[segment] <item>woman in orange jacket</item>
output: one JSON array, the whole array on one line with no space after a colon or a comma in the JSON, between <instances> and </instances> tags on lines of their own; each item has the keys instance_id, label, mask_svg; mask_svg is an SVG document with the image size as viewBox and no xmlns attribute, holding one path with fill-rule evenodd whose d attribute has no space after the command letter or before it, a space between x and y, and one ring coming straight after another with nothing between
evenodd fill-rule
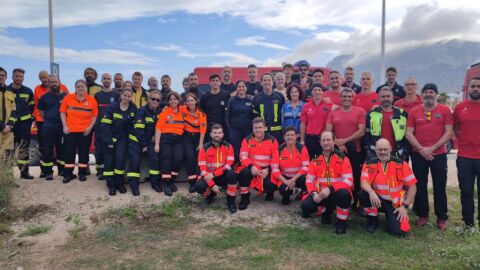
<instances>
[{"instance_id":1,"label":"woman in orange jacket","mask_svg":"<svg viewBox=\"0 0 480 270\"><path fill-rule=\"evenodd\" d=\"M185 105L180 106L180 110L182 113L184 121L183 146L187 169L188 180L190 185L189 192L193 194L197 175L197 154L199 149L203 147L204 138L206 132L207 122L205 114L198 108L198 101L196 96L190 92L185 95Z\"/></svg>"},{"instance_id":2,"label":"woman in orange jacket","mask_svg":"<svg viewBox=\"0 0 480 270\"><path fill-rule=\"evenodd\" d=\"M63 100L60 109L60 115L63 127L65 151L65 163L63 183L67 183L74 179L73 172L75 165L75 157L78 151L79 158L78 171L80 181L85 181L87 173L90 141L90 135L95 124L98 113L98 106L96 100L87 94L87 83L83 80L78 80L75 84L75 93L69 94Z\"/></svg>"},{"instance_id":3,"label":"woman in orange jacket","mask_svg":"<svg viewBox=\"0 0 480 270\"><path fill-rule=\"evenodd\" d=\"M175 177L177 176L181 166L183 157L183 144L182 137L184 130L184 119L179 107L179 103L180 97L178 93L174 92L170 92L167 96L168 105L160 114L156 125L155 138L155 144L154 151L160 154L160 169L162 176L163 189L166 196L172 196L172 192L176 191L176 187L174 184Z\"/></svg>"}]
</instances>

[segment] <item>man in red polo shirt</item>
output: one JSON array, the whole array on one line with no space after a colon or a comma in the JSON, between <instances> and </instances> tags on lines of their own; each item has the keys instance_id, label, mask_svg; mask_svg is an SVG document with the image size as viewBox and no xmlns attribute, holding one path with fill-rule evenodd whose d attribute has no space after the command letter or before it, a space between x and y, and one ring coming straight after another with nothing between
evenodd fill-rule
<instances>
[{"instance_id":1,"label":"man in red polo shirt","mask_svg":"<svg viewBox=\"0 0 480 270\"><path fill-rule=\"evenodd\" d=\"M372 90L372 86L374 81L373 78L373 74L370 72L363 72L361 75L361 86L362 90L358 94L354 96L352 105L354 106L362 107L367 114L374 106L380 105L380 100L377 93Z\"/></svg>"},{"instance_id":2,"label":"man in red polo shirt","mask_svg":"<svg viewBox=\"0 0 480 270\"><path fill-rule=\"evenodd\" d=\"M354 199L354 207L358 199L357 194L360 189L360 177L363 161L362 154L361 139L365 133L366 112L360 107L352 106L352 102L354 91L349 88L344 88L341 93L342 106L338 109L330 113L327 120L326 130L333 131L335 132L336 138L335 142L339 149L341 151L345 153L350 161L352 167L354 183L354 191L353 195Z\"/></svg>"},{"instance_id":3,"label":"man in red polo shirt","mask_svg":"<svg viewBox=\"0 0 480 270\"><path fill-rule=\"evenodd\" d=\"M327 103L332 103L336 105L340 106L342 103L340 99L340 93L342 88L340 80L341 76L339 72L334 70L329 73L329 84L330 90L325 92L323 96L323 100Z\"/></svg>"},{"instance_id":4,"label":"man in red polo shirt","mask_svg":"<svg viewBox=\"0 0 480 270\"><path fill-rule=\"evenodd\" d=\"M461 192L462 216L466 231L473 233L474 229L474 191L475 177L477 180L477 189L480 189L480 141L478 138L478 130L480 126L480 77L474 77L468 84L468 93L469 99L462 102L455 107L454 114L454 130L458 140L458 148L457 169L459 185ZM480 222L480 209L477 217ZM478 202L480 205L480 195Z\"/></svg>"},{"instance_id":5,"label":"man in red polo shirt","mask_svg":"<svg viewBox=\"0 0 480 270\"><path fill-rule=\"evenodd\" d=\"M423 104L412 109L408 115L406 137L414 149L411 153L413 171L417 180L417 191L414 203L414 210L419 218L415 224L420 227L425 226L428 220L429 209L428 192L428 173L431 172L434 192L434 202L435 214L437 217L437 225L440 230L446 229L448 214L446 187L447 179L447 157L445 143L449 141L453 134L453 120L451 110L447 106L437 103L438 90L436 85L432 83L428 83L422 88Z\"/></svg>"},{"instance_id":6,"label":"man in red polo shirt","mask_svg":"<svg viewBox=\"0 0 480 270\"><path fill-rule=\"evenodd\" d=\"M408 113L410 113L410 110L418 105L424 104L423 103L422 98L421 96L417 94L418 85L416 79L414 78L408 78L405 82L405 86L406 96L395 103L395 106L405 110Z\"/></svg>"},{"instance_id":7,"label":"man in red polo shirt","mask_svg":"<svg viewBox=\"0 0 480 270\"><path fill-rule=\"evenodd\" d=\"M303 108L301 113L300 138L300 143L306 146L311 159L322 152L320 144L320 135L322 131L324 131L326 125L328 114L339 106L329 103L322 102L323 93L321 84L314 84L312 87L312 98Z\"/></svg>"}]
</instances>

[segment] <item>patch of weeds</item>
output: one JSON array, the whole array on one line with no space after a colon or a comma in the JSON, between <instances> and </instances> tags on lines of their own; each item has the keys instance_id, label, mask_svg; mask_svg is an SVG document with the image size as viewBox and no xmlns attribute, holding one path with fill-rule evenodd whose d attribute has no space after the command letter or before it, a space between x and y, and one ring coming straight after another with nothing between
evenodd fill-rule
<instances>
[{"instance_id":1,"label":"patch of weeds","mask_svg":"<svg viewBox=\"0 0 480 270\"><path fill-rule=\"evenodd\" d=\"M480 250L480 243L478 237L473 235L470 239L468 239L464 242L459 243L454 245L450 245L446 247L442 248L432 248L432 254L437 257L444 259L450 260L456 262L453 264L457 267L465 269L480 269L480 258L478 255L478 250Z\"/></svg>"},{"instance_id":2,"label":"patch of weeds","mask_svg":"<svg viewBox=\"0 0 480 270\"><path fill-rule=\"evenodd\" d=\"M110 224L103 226L97 230L96 234L96 238L103 242L115 242L121 237L122 237L125 232L126 228L121 225Z\"/></svg>"},{"instance_id":3,"label":"patch of weeds","mask_svg":"<svg viewBox=\"0 0 480 270\"><path fill-rule=\"evenodd\" d=\"M86 229L86 225L85 224L81 219L80 215L77 213L70 213L65 220L67 224L69 234L74 238L78 238L80 232Z\"/></svg>"},{"instance_id":4,"label":"patch of weeds","mask_svg":"<svg viewBox=\"0 0 480 270\"><path fill-rule=\"evenodd\" d=\"M20 236L18 237L33 236L45 233L49 231L52 227L51 225L38 225L40 226L35 226L27 228L27 230L18 235Z\"/></svg>"},{"instance_id":5,"label":"patch of weeds","mask_svg":"<svg viewBox=\"0 0 480 270\"><path fill-rule=\"evenodd\" d=\"M36 205L31 205L24 208L17 214L17 217L21 218L25 221L27 221L33 218L41 215L51 210L51 207L45 204L34 204Z\"/></svg>"},{"instance_id":6,"label":"patch of weeds","mask_svg":"<svg viewBox=\"0 0 480 270\"><path fill-rule=\"evenodd\" d=\"M223 229L223 231L216 235L206 237L202 239L202 243L206 248L214 250L224 250L241 246L245 245L249 243L258 239L258 232L254 229L244 227L240 227L230 227Z\"/></svg>"}]
</instances>

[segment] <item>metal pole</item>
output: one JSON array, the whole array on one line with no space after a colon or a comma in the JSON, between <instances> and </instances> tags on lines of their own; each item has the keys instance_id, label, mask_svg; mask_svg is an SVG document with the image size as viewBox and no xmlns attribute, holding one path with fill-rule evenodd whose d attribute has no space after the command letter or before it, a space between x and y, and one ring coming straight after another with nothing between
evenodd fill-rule
<instances>
[{"instance_id":1,"label":"metal pole","mask_svg":"<svg viewBox=\"0 0 480 270\"><path fill-rule=\"evenodd\" d=\"M54 62L54 46L53 27L53 23L52 4L52 0L48 0L49 18L49 37L50 55L50 73L53 74L53 65L52 65Z\"/></svg>"},{"instance_id":2,"label":"metal pole","mask_svg":"<svg viewBox=\"0 0 480 270\"><path fill-rule=\"evenodd\" d=\"M381 51L380 72L379 81L381 79L385 69L385 21L386 13L385 9L386 5L386 0L383 0L382 7L382 21L381 40Z\"/></svg>"}]
</instances>

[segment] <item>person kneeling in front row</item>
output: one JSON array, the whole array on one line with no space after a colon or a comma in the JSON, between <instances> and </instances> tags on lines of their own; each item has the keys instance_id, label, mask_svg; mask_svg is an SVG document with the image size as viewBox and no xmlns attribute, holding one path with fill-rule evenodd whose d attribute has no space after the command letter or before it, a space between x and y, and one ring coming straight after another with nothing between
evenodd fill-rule
<instances>
[{"instance_id":1,"label":"person kneeling in front row","mask_svg":"<svg viewBox=\"0 0 480 270\"><path fill-rule=\"evenodd\" d=\"M397 236L402 236L410 230L407 208L413 203L416 191L416 179L408 163L390 155L392 149L388 140L382 138L377 141L375 149L377 157L366 161L363 167L361 177L361 188L362 190L359 194L359 200L368 217L368 221L366 227L367 232L374 233L379 226L378 215L379 210L385 212L387 225L387 232Z\"/></svg>"},{"instance_id":2,"label":"person kneeling in front row","mask_svg":"<svg viewBox=\"0 0 480 270\"><path fill-rule=\"evenodd\" d=\"M232 145L231 145L223 140L224 134L222 126L218 124L212 125L210 134L211 142L207 143L199 150L198 159L198 164L200 168L201 175L201 179L195 183L195 191L206 196L206 204L211 204L215 196L220 193L220 187L227 188L227 205L230 212L234 214L237 210L235 203L237 188L237 180L236 175L231 167L234 162L234 153Z\"/></svg>"},{"instance_id":3,"label":"person kneeling in front row","mask_svg":"<svg viewBox=\"0 0 480 270\"><path fill-rule=\"evenodd\" d=\"M322 224L330 224L332 211L336 208L336 214L337 220L335 233L340 234L345 234L347 227L346 221L348 220L352 201L353 181L352 168L348 157L343 153L334 149L335 143L335 138L333 132L329 131L323 131L320 136L320 143L323 150L321 154L313 159L309 166L306 181L307 190L309 195L301 203L302 217L307 218L310 214L317 213L322 214L321 220Z\"/></svg>"}]
</instances>

